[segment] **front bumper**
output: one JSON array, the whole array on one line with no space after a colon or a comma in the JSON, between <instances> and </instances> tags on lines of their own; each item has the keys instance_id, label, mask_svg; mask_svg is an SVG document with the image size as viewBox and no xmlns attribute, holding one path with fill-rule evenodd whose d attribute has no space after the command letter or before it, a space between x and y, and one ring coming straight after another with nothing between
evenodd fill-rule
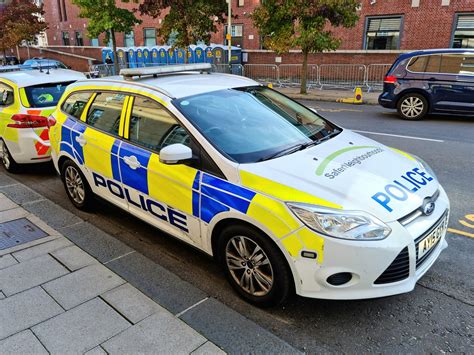
<instances>
[{"instance_id":1,"label":"front bumper","mask_svg":"<svg viewBox=\"0 0 474 355\"><path fill-rule=\"evenodd\" d=\"M297 294L306 297L325 299L362 299L382 297L409 292L413 290L417 282L430 268L439 256L442 250L448 246L445 239L446 229L437 243L420 263L421 258L417 260L417 252L416 243L429 232L431 228L441 221L443 217L449 218L449 201L444 191L440 186L440 196L436 204L436 208L432 215L419 217L410 223L404 226L397 221L389 223L393 231L386 239L379 241L351 241L325 237L323 263L319 264L313 259L300 258L294 261L295 279L299 280L296 284ZM395 273L400 271L401 266L392 264L397 258L405 260L403 267L406 271L402 279L394 282L378 283L382 274L390 267L395 267ZM344 284L339 286L332 285L327 281L328 277L338 273L350 273L352 276L351 280Z\"/></svg>"}]
</instances>

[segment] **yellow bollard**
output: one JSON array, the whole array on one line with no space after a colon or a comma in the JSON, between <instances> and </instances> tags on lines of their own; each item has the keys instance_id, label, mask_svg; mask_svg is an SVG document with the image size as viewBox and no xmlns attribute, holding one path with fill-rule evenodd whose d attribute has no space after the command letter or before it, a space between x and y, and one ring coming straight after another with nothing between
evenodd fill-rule
<instances>
[{"instance_id":1,"label":"yellow bollard","mask_svg":"<svg viewBox=\"0 0 474 355\"><path fill-rule=\"evenodd\" d=\"M360 87L356 87L355 91L354 92L354 97L352 98L341 98L336 100L336 102L345 103L357 104L361 104L363 103L362 94L362 90Z\"/></svg>"}]
</instances>

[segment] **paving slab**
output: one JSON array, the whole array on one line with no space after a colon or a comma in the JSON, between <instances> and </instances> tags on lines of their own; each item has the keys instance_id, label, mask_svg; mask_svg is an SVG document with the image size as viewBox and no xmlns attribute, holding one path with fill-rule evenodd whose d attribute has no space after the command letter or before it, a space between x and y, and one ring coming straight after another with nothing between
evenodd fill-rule
<instances>
[{"instance_id":1,"label":"paving slab","mask_svg":"<svg viewBox=\"0 0 474 355\"><path fill-rule=\"evenodd\" d=\"M40 244L36 246L13 253L14 258L18 260L19 262L23 262L32 259L41 255L47 254L59 249L72 245L72 243L67 239L63 237L60 237L55 240Z\"/></svg>"},{"instance_id":2,"label":"paving slab","mask_svg":"<svg viewBox=\"0 0 474 355\"><path fill-rule=\"evenodd\" d=\"M107 266L134 286L141 290L143 293L167 309L173 314L177 314L207 297L203 291L181 279L176 275L144 256L138 253L134 253L110 262Z\"/></svg>"},{"instance_id":3,"label":"paving slab","mask_svg":"<svg viewBox=\"0 0 474 355\"><path fill-rule=\"evenodd\" d=\"M0 194L0 211L3 211L11 209L18 207L18 205L12 201L7 197L3 194Z\"/></svg>"},{"instance_id":4,"label":"paving slab","mask_svg":"<svg viewBox=\"0 0 474 355\"><path fill-rule=\"evenodd\" d=\"M54 203L48 200L42 200L26 204L23 204L23 208L36 215L41 217L42 220L55 229L62 228L75 224L82 222L82 219Z\"/></svg>"},{"instance_id":5,"label":"paving slab","mask_svg":"<svg viewBox=\"0 0 474 355\"><path fill-rule=\"evenodd\" d=\"M32 330L25 330L0 341L0 354L6 355L9 354L33 354L37 355L44 354L49 354L43 346L31 331Z\"/></svg>"},{"instance_id":6,"label":"paving slab","mask_svg":"<svg viewBox=\"0 0 474 355\"><path fill-rule=\"evenodd\" d=\"M0 256L1 256L13 253L17 251L29 248L36 245L42 244L46 242L51 241L58 238L60 236L54 235L56 236L48 236L38 239L22 244L4 250L0 250Z\"/></svg>"},{"instance_id":7,"label":"paving slab","mask_svg":"<svg viewBox=\"0 0 474 355\"><path fill-rule=\"evenodd\" d=\"M83 354L86 355L107 355L107 352L100 346L98 346L90 350Z\"/></svg>"},{"instance_id":8,"label":"paving slab","mask_svg":"<svg viewBox=\"0 0 474 355\"><path fill-rule=\"evenodd\" d=\"M139 290L127 283L109 291L100 296L104 299L104 300L131 322L135 324L147 317L159 311L163 311L164 309L141 292Z\"/></svg>"},{"instance_id":9,"label":"paving slab","mask_svg":"<svg viewBox=\"0 0 474 355\"><path fill-rule=\"evenodd\" d=\"M6 297L3 293L3 292L0 291L0 300L7 298Z\"/></svg>"},{"instance_id":10,"label":"paving slab","mask_svg":"<svg viewBox=\"0 0 474 355\"><path fill-rule=\"evenodd\" d=\"M83 222L75 225L60 229L61 233L85 251L101 262L104 263L121 256L134 251L134 250L124 244L115 238L87 222Z\"/></svg>"},{"instance_id":11,"label":"paving slab","mask_svg":"<svg viewBox=\"0 0 474 355\"><path fill-rule=\"evenodd\" d=\"M225 355L226 353L221 349L215 345L211 342L207 341L207 342L191 353L191 355Z\"/></svg>"},{"instance_id":12,"label":"paving slab","mask_svg":"<svg viewBox=\"0 0 474 355\"><path fill-rule=\"evenodd\" d=\"M208 340L188 326L183 322L173 316L168 312L159 312L147 318L114 337L102 344L102 346L108 353L115 354L150 353L173 354L188 354L203 344Z\"/></svg>"},{"instance_id":13,"label":"paving slab","mask_svg":"<svg viewBox=\"0 0 474 355\"><path fill-rule=\"evenodd\" d=\"M95 298L73 309L47 321L33 327L32 330L37 337L50 353L55 354L83 353L98 346L100 344L130 327L130 323L123 318L101 299Z\"/></svg>"},{"instance_id":14,"label":"paving slab","mask_svg":"<svg viewBox=\"0 0 474 355\"><path fill-rule=\"evenodd\" d=\"M126 282L100 263L86 267L47 283L42 286L61 306L68 310L95 297Z\"/></svg>"},{"instance_id":15,"label":"paving slab","mask_svg":"<svg viewBox=\"0 0 474 355\"><path fill-rule=\"evenodd\" d=\"M227 351L233 353L268 353L271 348L271 353L280 354L300 354L300 352L281 339L255 323L215 299L211 298L206 301L187 311L180 317L189 325L198 331L215 344Z\"/></svg>"},{"instance_id":16,"label":"paving slab","mask_svg":"<svg viewBox=\"0 0 474 355\"><path fill-rule=\"evenodd\" d=\"M0 223L8 222L9 221L18 219L23 218L28 216L29 212L24 209L20 207L15 207L17 208L10 209L3 211L0 212Z\"/></svg>"},{"instance_id":17,"label":"paving slab","mask_svg":"<svg viewBox=\"0 0 474 355\"><path fill-rule=\"evenodd\" d=\"M28 328L53 317L65 311L40 287L37 287L7 298L0 301L0 330L0 340L18 332Z\"/></svg>"},{"instance_id":18,"label":"paving slab","mask_svg":"<svg viewBox=\"0 0 474 355\"><path fill-rule=\"evenodd\" d=\"M59 232L54 229L47 224L41 219L35 215L30 213L27 217L28 220L35 224L44 231L48 234L52 236L62 236Z\"/></svg>"},{"instance_id":19,"label":"paving slab","mask_svg":"<svg viewBox=\"0 0 474 355\"><path fill-rule=\"evenodd\" d=\"M34 287L67 274L69 271L49 255L44 255L9 267L5 269L0 270L0 289L7 297L11 295Z\"/></svg>"},{"instance_id":20,"label":"paving slab","mask_svg":"<svg viewBox=\"0 0 474 355\"><path fill-rule=\"evenodd\" d=\"M0 256L0 270L16 264L18 263L13 257L11 254L5 254L7 255Z\"/></svg>"},{"instance_id":21,"label":"paving slab","mask_svg":"<svg viewBox=\"0 0 474 355\"><path fill-rule=\"evenodd\" d=\"M9 198L15 202L21 205L22 204L40 200L45 200L43 196L35 192L31 189L21 184L16 184L16 185L0 187L0 192L4 194Z\"/></svg>"},{"instance_id":22,"label":"paving slab","mask_svg":"<svg viewBox=\"0 0 474 355\"><path fill-rule=\"evenodd\" d=\"M87 266L98 263L98 261L75 245L74 245L54 251L50 254L58 260L70 270L74 271Z\"/></svg>"},{"instance_id":23,"label":"paving slab","mask_svg":"<svg viewBox=\"0 0 474 355\"><path fill-rule=\"evenodd\" d=\"M8 186L10 185L19 184L18 181L15 180L9 176L5 174L0 174L0 187Z\"/></svg>"}]
</instances>

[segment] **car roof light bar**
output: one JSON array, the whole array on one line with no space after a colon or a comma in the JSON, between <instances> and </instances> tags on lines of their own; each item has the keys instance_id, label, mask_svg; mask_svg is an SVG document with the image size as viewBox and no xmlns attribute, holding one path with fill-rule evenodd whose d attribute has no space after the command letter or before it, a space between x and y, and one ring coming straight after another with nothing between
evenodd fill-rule
<instances>
[{"instance_id":1,"label":"car roof light bar","mask_svg":"<svg viewBox=\"0 0 474 355\"><path fill-rule=\"evenodd\" d=\"M160 66L141 68L135 68L121 69L120 73L126 80L130 80L134 77L151 76L155 76L169 74L174 73L194 71L207 72L211 71L212 67L211 63L199 63L195 64L190 64L172 65Z\"/></svg>"}]
</instances>

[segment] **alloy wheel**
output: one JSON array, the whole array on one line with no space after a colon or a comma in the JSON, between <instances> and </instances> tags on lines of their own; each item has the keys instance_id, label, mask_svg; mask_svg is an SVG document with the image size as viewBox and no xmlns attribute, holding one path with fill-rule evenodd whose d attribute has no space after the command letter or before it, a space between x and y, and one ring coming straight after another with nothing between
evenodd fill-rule
<instances>
[{"instance_id":1,"label":"alloy wheel","mask_svg":"<svg viewBox=\"0 0 474 355\"><path fill-rule=\"evenodd\" d=\"M71 197L76 203L81 204L84 202L85 194L85 189L83 181L81 176L79 172L76 168L72 166L68 166L65 171L65 181L68 193Z\"/></svg>"},{"instance_id":2,"label":"alloy wheel","mask_svg":"<svg viewBox=\"0 0 474 355\"><path fill-rule=\"evenodd\" d=\"M411 118L415 118L419 116L423 112L424 108L424 104L422 100L419 98L414 96L410 96L403 100L401 104L400 109L402 113L405 117Z\"/></svg>"},{"instance_id":3,"label":"alloy wheel","mask_svg":"<svg viewBox=\"0 0 474 355\"><path fill-rule=\"evenodd\" d=\"M269 293L272 288L274 280L273 268L268 257L261 247L255 241L243 236L234 236L227 242L225 255L227 266L232 277L239 286L246 292L254 296L263 296Z\"/></svg>"},{"instance_id":4,"label":"alloy wheel","mask_svg":"<svg viewBox=\"0 0 474 355\"><path fill-rule=\"evenodd\" d=\"M10 168L11 163L9 153L3 140L0 140L0 156L3 164L7 170Z\"/></svg>"}]
</instances>

